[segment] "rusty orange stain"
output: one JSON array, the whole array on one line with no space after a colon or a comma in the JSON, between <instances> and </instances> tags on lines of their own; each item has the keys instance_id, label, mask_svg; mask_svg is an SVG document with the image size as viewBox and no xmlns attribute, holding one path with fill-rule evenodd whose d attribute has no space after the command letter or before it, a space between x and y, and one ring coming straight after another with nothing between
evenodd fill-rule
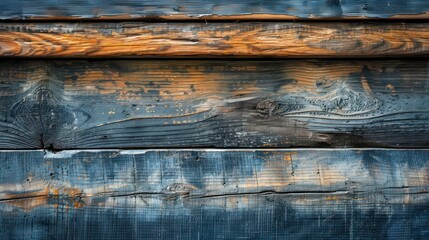
<instances>
[{"instance_id":1,"label":"rusty orange stain","mask_svg":"<svg viewBox=\"0 0 429 240\"><path fill-rule=\"evenodd\" d=\"M299 153L297 152L288 152L288 153L284 155L283 159L286 161L292 161L292 155L295 155Z\"/></svg>"},{"instance_id":2,"label":"rusty orange stain","mask_svg":"<svg viewBox=\"0 0 429 240\"><path fill-rule=\"evenodd\" d=\"M393 92L394 93L396 93L395 87L391 84L387 84L386 87L387 88Z\"/></svg>"},{"instance_id":3,"label":"rusty orange stain","mask_svg":"<svg viewBox=\"0 0 429 240\"><path fill-rule=\"evenodd\" d=\"M38 191L33 191L20 194L5 194L5 199L15 199L13 200L4 202L6 203L6 204L21 208L25 211L29 211L39 206L46 205L48 199L49 189L45 188Z\"/></svg>"},{"instance_id":4,"label":"rusty orange stain","mask_svg":"<svg viewBox=\"0 0 429 240\"><path fill-rule=\"evenodd\" d=\"M337 196L327 196L326 195L325 200L330 201L335 201L339 200L339 197Z\"/></svg>"},{"instance_id":5,"label":"rusty orange stain","mask_svg":"<svg viewBox=\"0 0 429 240\"><path fill-rule=\"evenodd\" d=\"M361 82L362 86L364 89L368 94L373 92L372 91L372 90L369 85L368 81L366 77L362 76L361 78Z\"/></svg>"},{"instance_id":6,"label":"rusty orange stain","mask_svg":"<svg viewBox=\"0 0 429 240\"><path fill-rule=\"evenodd\" d=\"M59 194L59 190L57 189L51 189L50 192L51 195L57 198L58 198Z\"/></svg>"},{"instance_id":7,"label":"rusty orange stain","mask_svg":"<svg viewBox=\"0 0 429 240\"><path fill-rule=\"evenodd\" d=\"M84 202L81 201L81 196L83 193L80 189L74 188L52 188L46 187L42 189L34 191L21 193L17 194L5 194L5 199L11 199L10 201L6 201L3 203L13 206L18 207L26 211L30 211L35 208L42 206L47 205L50 198L58 198L64 196L73 200L73 206L76 208L80 208L84 207Z\"/></svg>"},{"instance_id":8,"label":"rusty orange stain","mask_svg":"<svg viewBox=\"0 0 429 240\"><path fill-rule=\"evenodd\" d=\"M75 209L76 208L83 208L84 207L84 203L81 201L74 201L73 205Z\"/></svg>"}]
</instances>

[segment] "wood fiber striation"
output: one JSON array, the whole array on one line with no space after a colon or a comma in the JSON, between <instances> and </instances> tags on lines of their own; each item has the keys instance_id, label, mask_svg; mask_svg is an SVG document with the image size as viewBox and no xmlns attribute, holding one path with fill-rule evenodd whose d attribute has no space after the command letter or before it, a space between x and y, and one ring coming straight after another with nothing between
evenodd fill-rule
<instances>
[{"instance_id":1,"label":"wood fiber striation","mask_svg":"<svg viewBox=\"0 0 429 240\"><path fill-rule=\"evenodd\" d=\"M398 57L427 56L429 52L429 25L425 23L413 23L385 22L373 23L369 22L349 23L327 22L244 22L238 23L220 22L200 23L196 22L180 23L111 22L61 23L42 22L38 23L3 23L0 27L0 57L54 57L67 58L86 57L90 58L139 57L149 58L154 57L242 57L311 58L322 57L339 58L364 57L368 58L383 57Z\"/></svg>"},{"instance_id":2,"label":"wood fiber striation","mask_svg":"<svg viewBox=\"0 0 429 240\"><path fill-rule=\"evenodd\" d=\"M309 147L320 146L357 147L361 146L384 147L426 147L429 142L427 131L429 122L428 105L429 99L427 61L367 60L349 60L345 61L327 60L247 61L132 60L62 61L9 61L1 62L0 91L0 147L4 149L48 148L55 149L99 148L198 147Z\"/></svg>"},{"instance_id":3,"label":"wood fiber striation","mask_svg":"<svg viewBox=\"0 0 429 240\"><path fill-rule=\"evenodd\" d=\"M428 19L429 5L426 0L346 0L312 0L308 1L298 0L266 0L262 1L246 0L213 0L209 1L197 0L183 0L179 1L171 0L156 1L152 0L141 1L137 0L82 0L77 2L70 0L3 0L0 4L0 19L24 19L28 20L41 19L47 20L72 19L76 20L83 19L97 19L101 20L110 19L132 19L153 18L181 20L186 19L284 19L329 19L398 18L405 19L409 18Z\"/></svg>"},{"instance_id":4,"label":"wood fiber striation","mask_svg":"<svg viewBox=\"0 0 429 240\"><path fill-rule=\"evenodd\" d=\"M147 150L63 151L54 153L49 151L0 151L0 212L1 238L94 238L158 238L162 236L166 238L257 238L332 238L363 239L396 237L407 238L427 238L429 174L429 155L427 150L410 150L356 149L352 150L296 149L278 150Z\"/></svg>"}]
</instances>

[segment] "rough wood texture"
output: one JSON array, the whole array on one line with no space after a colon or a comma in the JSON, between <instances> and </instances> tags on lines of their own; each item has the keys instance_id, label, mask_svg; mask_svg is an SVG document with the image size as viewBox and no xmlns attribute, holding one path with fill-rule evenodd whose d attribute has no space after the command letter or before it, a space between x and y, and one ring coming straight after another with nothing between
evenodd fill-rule
<instances>
[{"instance_id":1,"label":"rough wood texture","mask_svg":"<svg viewBox=\"0 0 429 240\"><path fill-rule=\"evenodd\" d=\"M428 19L429 5L428 0L312 0L308 1L300 0L266 0L262 1L248 0L212 0L208 1L202 0L164 0L160 1L150 0L82 0L78 1L72 0L1 0L0 5L0 19L91 19L95 18L106 19L135 19L149 17L158 17L170 19L210 18L247 19L271 18L294 19L299 18L303 19L322 18L394 18L408 17Z\"/></svg>"},{"instance_id":2,"label":"rough wood texture","mask_svg":"<svg viewBox=\"0 0 429 240\"><path fill-rule=\"evenodd\" d=\"M120 23L7 23L0 25L0 56L29 57L183 57L224 57L228 56L243 57L382 57L405 56L427 56L429 52L429 23L339 23L335 22L325 23L279 23L273 22L257 23L253 22L235 23L135 23L125 22Z\"/></svg>"},{"instance_id":3,"label":"rough wood texture","mask_svg":"<svg viewBox=\"0 0 429 240\"><path fill-rule=\"evenodd\" d=\"M58 149L81 148L190 147L285 147L322 146L429 147L429 84L428 61L373 61L298 60L280 61L209 61L172 60L60 61L12 61L8 60L0 62L0 148L53 148Z\"/></svg>"},{"instance_id":4,"label":"rough wood texture","mask_svg":"<svg viewBox=\"0 0 429 240\"><path fill-rule=\"evenodd\" d=\"M429 215L429 150L325 150L319 149L293 150L194 150L122 151L117 150L99 151L65 151L56 153L40 151L0 151L0 239L94 239L161 239L232 239L251 238L271 239L275 238L306 239L427 239L429 235L428 227Z\"/></svg>"}]
</instances>

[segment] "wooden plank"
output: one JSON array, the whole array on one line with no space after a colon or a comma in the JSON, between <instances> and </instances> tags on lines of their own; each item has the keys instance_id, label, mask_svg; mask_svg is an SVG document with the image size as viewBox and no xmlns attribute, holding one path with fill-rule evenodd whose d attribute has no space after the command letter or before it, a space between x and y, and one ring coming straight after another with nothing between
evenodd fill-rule
<instances>
[{"instance_id":1,"label":"wooden plank","mask_svg":"<svg viewBox=\"0 0 429 240\"><path fill-rule=\"evenodd\" d=\"M382 23L294 22L272 22L214 23L146 23L142 22L104 23L42 23L5 23L0 26L0 56L29 57L61 57L65 58L78 57L256 57L382 57L409 56L428 56L429 50L429 23Z\"/></svg>"},{"instance_id":2,"label":"wooden plank","mask_svg":"<svg viewBox=\"0 0 429 240\"><path fill-rule=\"evenodd\" d=\"M121 239L125 236L129 239L177 239L236 239L240 238L343 239L426 239L429 235L428 227L429 215L429 150L337 149L298 149L281 150L147 150L64 151L55 153L47 151L0 151L0 239L46 238L67 239Z\"/></svg>"},{"instance_id":3,"label":"wooden plank","mask_svg":"<svg viewBox=\"0 0 429 240\"><path fill-rule=\"evenodd\" d=\"M100 60L82 61L42 60L20 61L3 60L0 65L0 149L50 148L58 149L95 148L209 147L281 147L342 146L357 147L361 146L380 147L429 147L429 62L425 60L301 60L275 61L151 60Z\"/></svg>"},{"instance_id":4,"label":"wooden plank","mask_svg":"<svg viewBox=\"0 0 429 240\"><path fill-rule=\"evenodd\" d=\"M315 0L306 1L300 0L267 0L263 1L247 0L237 0L233 1L223 0L213 0L209 1L199 0L183 0L179 1L171 0L156 1L152 0L129 0L125 1L117 0L82 0L78 1L68 0L3 0L0 4L0 19L80 19L138 19L155 17L165 19L274 19L314 19L350 18L354 19L369 18L415 18L428 19L429 3L425 0L347 0L329 0L325 1Z\"/></svg>"}]
</instances>

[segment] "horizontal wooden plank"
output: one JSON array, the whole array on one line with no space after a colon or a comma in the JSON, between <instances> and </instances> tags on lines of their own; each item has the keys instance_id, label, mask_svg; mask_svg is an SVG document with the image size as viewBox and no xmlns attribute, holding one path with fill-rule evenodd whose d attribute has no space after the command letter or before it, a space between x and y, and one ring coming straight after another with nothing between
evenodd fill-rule
<instances>
[{"instance_id":1,"label":"horizontal wooden plank","mask_svg":"<svg viewBox=\"0 0 429 240\"><path fill-rule=\"evenodd\" d=\"M298 147L325 146L416 147L429 147L429 62L425 60L346 60L230 61L194 60L101 60L81 61L75 60L17 61L5 60L0 62L0 148L6 149L51 147L55 149L98 148L204 147Z\"/></svg>"},{"instance_id":2,"label":"horizontal wooden plank","mask_svg":"<svg viewBox=\"0 0 429 240\"><path fill-rule=\"evenodd\" d=\"M105 23L45 23L5 23L0 26L0 56L27 57L188 57L338 57L383 57L406 56L428 56L429 50L429 23L345 23L331 22L327 23L315 22L281 22L205 23L145 23L141 22Z\"/></svg>"},{"instance_id":3,"label":"horizontal wooden plank","mask_svg":"<svg viewBox=\"0 0 429 240\"><path fill-rule=\"evenodd\" d=\"M343 150L301 149L284 150L147 150L62 151L57 153L42 151L0 151L0 238L11 239L35 238L78 239L144 238L191 239L283 238L316 239L326 238L345 239L424 239L428 237L429 204L429 150L347 149Z\"/></svg>"},{"instance_id":4,"label":"horizontal wooden plank","mask_svg":"<svg viewBox=\"0 0 429 240\"><path fill-rule=\"evenodd\" d=\"M1 0L0 5L0 19L7 19L115 19L138 19L150 17L157 17L171 19L190 19L194 18L201 19L213 18L222 19L239 19L280 18L285 19L356 18L405 18L409 17L427 19L429 10L429 3L425 0L351 0L347 1L335 0L322 1L318 0L303 1L299 0L266 0L262 1L248 0L213 0L209 1L199 0L165 0L161 1L147 0L143 1L139 0L82 0L78 1L66 0Z\"/></svg>"},{"instance_id":5,"label":"horizontal wooden plank","mask_svg":"<svg viewBox=\"0 0 429 240\"><path fill-rule=\"evenodd\" d=\"M148 207L137 211L132 208L104 208L98 207L81 209L77 208L59 208L37 209L30 212L20 212L5 214L0 219L0 235L6 239L23 239L35 238L48 239L52 238L63 239L196 239L235 239L240 237L246 239L369 239L428 239L427 226L429 212L427 206L405 205L377 205L357 206L353 203L340 205L336 204L326 204L315 206L292 206L274 202L268 205L260 205L256 208L237 208L232 210L203 208L194 211L185 207L177 209L172 206ZM245 202L254 202L250 196L248 201L237 198L228 201L241 205ZM147 200L149 206L154 201L143 197L144 200L137 200L138 204Z\"/></svg>"}]
</instances>

